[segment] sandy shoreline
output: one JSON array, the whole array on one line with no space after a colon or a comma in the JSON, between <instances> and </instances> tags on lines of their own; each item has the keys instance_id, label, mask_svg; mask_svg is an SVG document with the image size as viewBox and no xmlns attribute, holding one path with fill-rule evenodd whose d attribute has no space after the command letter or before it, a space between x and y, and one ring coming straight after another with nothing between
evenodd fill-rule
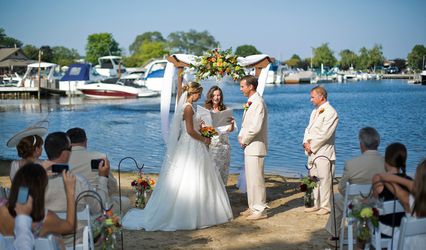
<instances>
[{"instance_id":1,"label":"sandy shoreline","mask_svg":"<svg viewBox=\"0 0 426 250\"><path fill-rule=\"evenodd\" d=\"M227 191L231 202L234 218L231 222L200 230L169 232L152 232L124 230L124 249L138 249L142 247L146 249L261 249L322 249L331 248L326 242L328 235L324 228L328 216L319 216L314 213L306 214L303 210L303 194L299 190L299 179L289 178L277 175L266 175L267 199L269 207L267 220L248 221L238 214L247 208L247 202L246 195L239 192L235 186L238 175L232 174L229 179L227 186ZM121 173L122 193L134 201L134 194L130 187L130 183L135 173ZM4 162L0 162L0 185L5 186L10 186L10 182ZM113 174L118 178L118 172ZM154 179L159 175L153 174Z\"/></svg>"}]
</instances>

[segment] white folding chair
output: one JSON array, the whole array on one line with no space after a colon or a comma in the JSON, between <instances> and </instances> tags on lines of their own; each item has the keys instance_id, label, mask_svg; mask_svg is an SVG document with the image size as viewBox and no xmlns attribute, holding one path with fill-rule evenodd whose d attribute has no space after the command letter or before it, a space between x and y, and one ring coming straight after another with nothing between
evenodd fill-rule
<instances>
[{"instance_id":1,"label":"white folding chair","mask_svg":"<svg viewBox=\"0 0 426 250\"><path fill-rule=\"evenodd\" d=\"M83 232L83 240L81 244L76 244L75 249L78 250L90 250L88 249L94 250L94 246L91 246L90 237L90 233L89 226L85 226ZM67 245L66 250L72 250L74 249L73 246L68 246Z\"/></svg>"},{"instance_id":2,"label":"white folding chair","mask_svg":"<svg viewBox=\"0 0 426 250\"><path fill-rule=\"evenodd\" d=\"M349 212L350 212L348 208L349 202L353 197L361 195L365 196L369 194L372 186L371 184L351 184L347 181L344 199L344 204L341 224L340 235L339 237L340 241L340 249L343 249L343 245L346 244L348 245L348 250L352 250L354 242L353 235L353 224L356 219L349 217ZM346 239L344 238L345 234L345 227L346 223L348 228L347 231L348 238Z\"/></svg>"},{"instance_id":3,"label":"white folding chair","mask_svg":"<svg viewBox=\"0 0 426 250\"><path fill-rule=\"evenodd\" d=\"M82 210L77 212L77 221L87 221L87 226L83 229L86 230L87 230L87 235L88 239L87 241L89 244L90 249L94 249L94 245L93 234L91 226L91 224L90 209L88 204L86 204L85 208ZM62 219L66 219L66 212L57 212L56 214ZM84 240L85 234L85 233L83 230L83 245L84 245L85 238ZM71 250L72 248L74 246L71 246ZM68 245L67 248L68 250Z\"/></svg>"},{"instance_id":4,"label":"white folding chair","mask_svg":"<svg viewBox=\"0 0 426 250\"><path fill-rule=\"evenodd\" d=\"M400 231L398 243L398 250L413 249L425 249L426 245L426 217L419 218L408 216L402 219L400 227Z\"/></svg>"},{"instance_id":5,"label":"white folding chair","mask_svg":"<svg viewBox=\"0 0 426 250\"><path fill-rule=\"evenodd\" d=\"M387 227L388 228L390 227L379 222L379 224L378 228L374 228L374 229L371 234L371 245L376 249L383 249L381 248L391 249L392 242L392 238L382 238L381 235ZM379 212L379 215L387 215L395 213L405 212L405 210L401 203L397 200L389 200L391 201L386 201L382 203L382 207L378 208ZM395 241L394 244L396 244Z\"/></svg>"},{"instance_id":6,"label":"white folding chair","mask_svg":"<svg viewBox=\"0 0 426 250\"><path fill-rule=\"evenodd\" d=\"M59 250L59 247L53 235L48 235L48 236L44 238L45 237L36 238L34 242L34 250ZM13 244L14 240L15 240L13 236L5 236L3 239L11 244Z\"/></svg>"}]
</instances>

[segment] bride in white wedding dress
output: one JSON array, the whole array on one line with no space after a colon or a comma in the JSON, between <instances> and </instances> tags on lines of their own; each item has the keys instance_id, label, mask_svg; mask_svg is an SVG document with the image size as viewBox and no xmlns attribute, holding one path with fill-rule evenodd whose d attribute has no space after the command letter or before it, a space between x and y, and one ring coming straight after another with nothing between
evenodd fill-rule
<instances>
[{"instance_id":1,"label":"bride in white wedding dress","mask_svg":"<svg viewBox=\"0 0 426 250\"><path fill-rule=\"evenodd\" d=\"M197 117L192 104L200 98L202 92L202 88L199 83L191 82L183 88L184 92L181 97L175 111L171 126L166 154L157 184L144 210L133 208L124 217L122 221L124 229L138 230L143 228L148 231L164 231L187 230L203 228L227 222L232 219L232 211L226 190L218 171L213 165L206 146L211 142L209 138L202 137L199 132L200 121Z\"/></svg>"}]
</instances>

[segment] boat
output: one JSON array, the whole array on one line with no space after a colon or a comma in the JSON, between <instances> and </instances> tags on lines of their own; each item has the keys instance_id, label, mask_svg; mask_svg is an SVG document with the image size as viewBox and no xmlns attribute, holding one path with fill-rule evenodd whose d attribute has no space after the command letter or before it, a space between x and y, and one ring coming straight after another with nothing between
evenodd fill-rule
<instances>
[{"instance_id":1,"label":"boat","mask_svg":"<svg viewBox=\"0 0 426 250\"><path fill-rule=\"evenodd\" d=\"M27 70L23 77L21 82L17 87L32 88L39 88L42 95L59 95L64 96L66 92L59 89L59 80L61 77L59 70L55 70L58 66L57 64L45 62L41 62L39 63L35 63L27 65Z\"/></svg>"},{"instance_id":2,"label":"boat","mask_svg":"<svg viewBox=\"0 0 426 250\"><path fill-rule=\"evenodd\" d=\"M168 61L166 60L153 60L152 62L148 63L145 67L145 71L143 79L143 85L147 87L149 89L155 91L161 92L164 76L166 66Z\"/></svg>"},{"instance_id":3,"label":"boat","mask_svg":"<svg viewBox=\"0 0 426 250\"><path fill-rule=\"evenodd\" d=\"M121 77L126 74L126 69L121 63L122 57L118 56L106 56L102 57L99 57L98 60L99 64L95 66L95 69L97 73L103 77L109 78L116 77Z\"/></svg>"},{"instance_id":4,"label":"boat","mask_svg":"<svg viewBox=\"0 0 426 250\"><path fill-rule=\"evenodd\" d=\"M291 72L286 76L284 78L284 82L287 84L307 83L311 83L315 78L315 73L311 71L307 70L309 71L299 71Z\"/></svg>"},{"instance_id":5,"label":"boat","mask_svg":"<svg viewBox=\"0 0 426 250\"><path fill-rule=\"evenodd\" d=\"M423 70L421 74L420 73L421 79L421 83L422 85L426 85L426 70Z\"/></svg>"},{"instance_id":6,"label":"boat","mask_svg":"<svg viewBox=\"0 0 426 250\"><path fill-rule=\"evenodd\" d=\"M126 84L116 79L118 78L111 78L99 82L89 83L76 88L83 93L87 97L91 98L106 99L129 98L152 97L158 96L160 94L158 91L154 91L150 90L145 87L134 84Z\"/></svg>"},{"instance_id":7,"label":"boat","mask_svg":"<svg viewBox=\"0 0 426 250\"><path fill-rule=\"evenodd\" d=\"M91 65L87 63L77 63L75 64L71 64L68 68L65 74L59 81L59 90L64 91L68 95L82 95L83 93L77 89L77 88L89 83L99 81L103 78L91 67Z\"/></svg>"}]
</instances>

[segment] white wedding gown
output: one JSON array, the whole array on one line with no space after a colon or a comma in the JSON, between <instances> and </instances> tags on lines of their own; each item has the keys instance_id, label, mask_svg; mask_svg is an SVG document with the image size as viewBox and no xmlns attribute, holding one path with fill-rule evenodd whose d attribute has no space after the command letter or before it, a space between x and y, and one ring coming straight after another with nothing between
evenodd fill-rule
<instances>
[{"instance_id":1,"label":"white wedding gown","mask_svg":"<svg viewBox=\"0 0 426 250\"><path fill-rule=\"evenodd\" d=\"M180 135L176 141L177 142L175 148L163 165L157 184L154 189L153 193L144 209L132 209L123 217L122 224L125 229L135 230L144 229L148 231L155 231L159 230L164 231L187 230L203 228L227 222L232 219L232 211L226 190L218 171L213 165L206 146L201 142L192 138L186 131L185 122L183 119L183 108L187 105L192 105L186 102L179 111ZM198 126L199 122L194 111L194 127ZM172 147L170 142L168 147Z\"/></svg>"}]
</instances>

